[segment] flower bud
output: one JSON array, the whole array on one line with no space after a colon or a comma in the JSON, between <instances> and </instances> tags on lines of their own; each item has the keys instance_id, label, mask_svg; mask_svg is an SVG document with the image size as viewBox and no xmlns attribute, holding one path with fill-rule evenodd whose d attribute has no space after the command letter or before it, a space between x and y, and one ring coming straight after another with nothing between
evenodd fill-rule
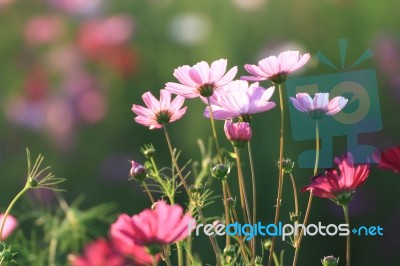
<instances>
[{"instance_id":1,"label":"flower bud","mask_svg":"<svg viewBox=\"0 0 400 266\"><path fill-rule=\"evenodd\" d=\"M269 250L271 249L272 243L271 239L267 239L263 242L263 246L265 250Z\"/></svg>"},{"instance_id":2,"label":"flower bud","mask_svg":"<svg viewBox=\"0 0 400 266\"><path fill-rule=\"evenodd\" d=\"M249 123L245 122L238 122L234 123L230 120L225 120L224 130L227 138L231 141L233 146L239 148L241 148L251 139L252 135L252 131Z\"/></svg>"},{"instance_id":3,"label":"flower bud","mask_svg":"<svg viewBox=\"0 0 400 266\"><path fill-rule=\"evenodd\" d=\"M289 213L290 217L290 220L293 222L298 222L300 219L300 214L295 212L291 212Z\"/></svg>"},{"instance_id":4,"label":"flower bud","mask_svg":"<svg viewBox=\"0 0 400 266\"><path fill-rule=\"evenodd\" d=\"M235 257L236 255L236 251L234 247L235 246L229 246L225 248L223 252L224 259L227 264L231 263Z\"/></svg>"},{"instance_id":5,"label":"flower bud","mask_svg":"<svg viewBox=\"0 0 400 266\"><path fill-rule=\"evenodd\" d=\"M235 199L231 197L230 197L226 199L228 200L227 201L229 208L234 209L236 206L236 199Z\"/></svg>"},{"instance_id":6,"label":"flower bud","mask_svg":"<svg viewBox=\"0 0 400 266\"><path fill-rule=\"evenodd\" d=\"M214 178L221 179L226 179L228 174L230 173L230 165L228 164L217 164L211 169L211 173Z\"/></svg>"},{"instance_id":7,"label":"flower bud","mask_svg":"<svg viewBox=\"0 0 400 266\"><path fill-rule=\"evenodd\" d=\"M337 266L339 261L339 258L336 259L336 258L331 255L332 256L325 256L321 261L322 265L325 266Z\"/></svg>"},{"instance_id":8,"label":"flower bud","mask_svg":"<svg viewBox=\"0 0 400 266\"><path fill-rule=\"evenodd\" d=\"M145 157L149 159L150 158L154 157L155 153L155 149L153 145L151 144L147 145L143 145L145 146L141 148L141 152L143 153Z\"/></svg>"},{"instance_id":9,"label":"flower bud","mask_svg":"<svg viewBox=\"0 0 400 266\"><path fill-rule=\"evenodd\" d=\"M32 189L33 188L37 187L39 183L37 179L33 177L29 177L29 180L28 183L29 181L29 185Z\"/></svg>"},{"instance_id":10,"label":"flower bud","mask_svg":"<svg viewBox=\"0 0 400 266\"><path fill-rule=\"evenodd\" d=\"M130 172L130 174L131 178L136 180L142 183L147 176L147 172L146 168L142 165L132 160L132 162L131 160L132 166Z\"/></svg>"},{"instance_id":11,"label":"flower bud","mask_svg":"<svg viewBox=\"0 0 400 266\"><path fill-rule=\"evenodd\" d=\"M17 253L13 253L10 246L7 248L4 242L0 242L0 260L2 263L2 265L6 265L9 263L14 262L15 264L14 257Z\"/></svg>"},{"instance_id":12,"label":"flower bud","mask_svg":"<svg viewBox=\"0 0 400 266\"><path fill-rule=\"evenodd\" d=\"M291 173L294 167L294 163L295 164L290 158L283 158L282 161L282 169L284 173ZM278 160L277 162L277 166L280 167L280 164Z\"/></svg>"}]
</instances>

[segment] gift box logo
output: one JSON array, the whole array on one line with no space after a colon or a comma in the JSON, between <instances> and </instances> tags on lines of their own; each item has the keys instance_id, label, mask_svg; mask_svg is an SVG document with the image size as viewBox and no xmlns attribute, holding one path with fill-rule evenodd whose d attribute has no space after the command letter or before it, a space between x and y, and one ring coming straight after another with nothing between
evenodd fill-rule
<instances>
[{"instance_id":1,"label":"gift box logo","mask_svg":"<svg viewBox=\"0 0 400 266\"><path fill-rule=\"evenodd\" d=\"M380 107L376 76L376 72L372 69L354 71L350 70L372 56L372 52L367 50L344 72L322 75L289 79L286 83L286 89L288 98L293 97L300 92L308 93L313 96L317 92L329 92L330 99L336 96L343 96L350 100L345 108L340 112L333 116L325 116L323 119L319 120L320 140L321 145L319 167L324 168L332 167L333 157L333 137L344 136L347 138L347 151L352 152L356 163L365 163L371 155L377 148L371 145L359 144L358 140L359 134L380 131L382 126ZM315 140L315 121L294 108L291 102L288 101L293 140L298 141ZM315 150L307 150L299 154L298 163L299 167L304 168L313 168L315 160ZM347 40L339 40L339 44L341 59L341 71L345 70L345 62L347 46ZM321 53L317 54L318 60L336 70L340 69Z\"/></svg>"}]
</instances>

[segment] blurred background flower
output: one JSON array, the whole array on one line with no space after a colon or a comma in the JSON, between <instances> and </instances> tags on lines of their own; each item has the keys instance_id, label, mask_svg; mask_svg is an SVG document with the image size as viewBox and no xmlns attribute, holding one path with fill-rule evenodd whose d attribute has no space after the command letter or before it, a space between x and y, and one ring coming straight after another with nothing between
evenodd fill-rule
<instances>
[{"instance_id":1,"label":"blurred background flower","mask_svg":"<svg viewBox=\"0 0 400 266\"><path fill-rule=\"evenodd\" d=\"M21 161L26 146L45 155L57 176L67 178L64 196L70 201L82 194L86 197L82 207L112 201L117 203L119 213L138 213L149 204L136 184L128 181L129 160L144 160L138 149L145 143L154 143L160 165L170 165L167 149L161 133L157 131L151 132L134 122L134 115L130 110L132 104L141 102L140 96L147 91L157 94L166 82L175 82L173 70L182 65L193 65L201 61L211 62L220 58L228 59L229 67L238 66L237 78L248 73L242 67L247 63L253 64L264 58L288 50L299 50L301 54L310 53L312 57L305 67L293 74L302 76L337 73L316 60L316 55L320 50L338 66L341 58L336 40L346 37L350 43L345 62L354 62L366 49L371 48L374 56L351 70L375 69L377 76L383 124L383 131L365 134L363 140L380 148L396 147L400 142L400 130L396 117L400 95L400 20L396 1L352 1L342 0L322 1L316 0L300 1L248 0L214 1L160 0L136 1L70 0L48 0L34 1L0 0L0 104L0 177L2 181L0 206L3 210L24 181L25 170ZM274 163L278 157L279 109L256 115L252 122L252 142L257 144L254 159L256 175L262 177L257 182L258 195L263 195L256 212L262 214L259 221L272 222L278 171ZM398 176L390 171L381 171L373 167L367 186L377 203L373 215L361 215L350 218L355 225L386 225L395 230L390 221L397 221L400 198L396 190L400 183ZM200 161L196 139L207 140L211 134L208 120L203 116L204 104L199 101L187 101L188 109L185 116L170 127L172 141L182 150L181 159ZM396 265L399 255L395 252L388 252L383 256L374 255L374 250L384 250L385 240L393 244L392 235L400 235L396 232L388 232L378 241L373 237L352 239L353 256L359 265ZM342 239L334 237L328 242L321 238L305 239L304 247L312 245L312 249L305 248L298 264L319 263L322 255L331 254L343 258ZM316 201L309 222L342 223L341 218L328 211L324 201ZM295 142L288 134L286 156L296 158L299 153L314 146L314 141ZM311 174L310 170L295 167L293 173L299 187L306 185ZM334 138L334 155L344 154L346 147L346 138ZM194 244L202 247L200 255L205 257L213 251L205 238ZM282 207L282 214L292 211L289 186ZM371 205L368 196L357 198L357 209L363 210ZM223 138L223 121L215 121L223 145L228 148L229 142ZM207 216L222 214L222 204L205 210ZM280 243L277 248L286 250L285 254L290 258L292 250L286 243ZM308 197L300 197L299 204L304 207ZM268 87L269 83L263 81L259 86ZM232 192L237 194L237 187L232 184ZM277 96L273 95L270 101L277 102ZM213 185L211 178L206 184Z\"/></svg>"}]
</instances>

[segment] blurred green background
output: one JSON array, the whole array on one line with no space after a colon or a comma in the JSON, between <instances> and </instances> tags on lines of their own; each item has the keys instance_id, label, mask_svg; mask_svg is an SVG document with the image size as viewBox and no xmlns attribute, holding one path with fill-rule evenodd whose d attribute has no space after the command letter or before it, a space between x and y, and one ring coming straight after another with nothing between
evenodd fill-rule
<instances>
[{"instance_id":1,"label":"blurred green background","mask_svg":"<svg viewBox=\"0 0 400 266\"><path fill-rule=\"evenodd\" d=\"M169 155L162 131L158 130L151 131L133 121L134 115L130 110L132 103L142 104L141 95L148 90L157 95L166 82L174 81L173 70L182 64L192 65L203 60L209 62L221 58L228 58L228 67L239 66L238 77L246 74L242 66L289 49L312 53L312 59L304 70L295 74L302 76L335 73L332 69L318 62L315 56L319 50L340 66L338 39L348 39L349 45L346 62L349 66L367 49L373 50L374 56L354 69L375 69L377 75L383 125L383 131L363 135L361 142L384 148L400 144L400 129L397 115L400 98L400 33L399 4L396 0L372 1L350 0L204 0L200 1L186 0L106 1L97 0L75 1L58 0L13 1L0 0L0 174L1 184L0 205L3 211L17 191L23 186L26 170L25 147L29 147L33 154L42 153L56 175L68 179L62 186L68 191L64 195L69 203L80 195L85 195L84 208L105 202L115 202L118 207L117 212L136 213L149 206L149 202L136 183L128 182L129 160L145 161L138 148L152 142L156 147L158 165L169 164ZM399 265L400 212L399 175L374 168L368 182L357 194L350 207L350 217L354 225L381 225L384 229L384 237L352 237L353 265ZM272 224L276 197L277 173L275 162L278 156L279 111L276 107L269 112L257 115L253 122L259 221ZM187 100L188 110L184 118L170 126L172 141L178 149L182 149L182 160L201 160L196 139L207 140L211 135L209 121L202 116L204 105L199 99ZM305 237L298 265L318 265L323 255L339 256L344 262L344 237ZM310 222L343 223L342 210L328 200L315 199ZM296 159L299 152L313 147L313 142L294 142L291 136L290 125L287 118L287 156ZM292 190L286 180L281 221L289 221L289 211L293 210ZM204 262L212 262L212 253L206 238L195 242L195 250L201 254ZM296 168L294 173L299 188L308 183L313 170ZM279 242L277 250L285 249L285 265L291 265L293 250L288 243ZM336 156L345 152L345 137L334 139ZM227 149L231 148L223 135L223 122L217 122L221 142ZM219 201L205 212L215 215L222 212L222 205ZM300 206L304 213L308 195L300 194ZM54 202L54 198L46 193L41 201ZM220 195L220 186L214 181L215 194ZM232 175L232 185L236 191L236 176ZM263 86L270 86L266 81Z\"/></svg>"}]
</instances>

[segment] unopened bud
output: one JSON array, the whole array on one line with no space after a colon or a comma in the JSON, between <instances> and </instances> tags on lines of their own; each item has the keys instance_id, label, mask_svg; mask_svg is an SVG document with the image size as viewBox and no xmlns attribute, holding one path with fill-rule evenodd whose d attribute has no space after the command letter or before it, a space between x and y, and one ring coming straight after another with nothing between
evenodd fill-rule
<instances>
[{"instance_id":1,"label":"unopened bud","mask_svg":"<svg viewBox=\"0 0 400 266\"><path fill-rule=\"evenodd\" d=\"M339 261L339 258L336 259L335 257L331 255L332 256L325 256L321 261L322 265L325 266L337 266Z\"/></svg>"},{"instance_id":2,"label":"unopened bud","mask_svg":"<svg viewBox=\"0 0 400 266\"><path fill-rule=\"evenodd\" d=\"M130 174L131 178L136 180L140 182L143 182L147 176L147 172L146 168L142 165L134 161L131 161L132 165L130 172Z\"/></svg>"},{"instance_id":3,"label":"unopened bud","mask_svg":"<svg viewBox=\"0 0 400 266\"><path fill-rule=\"evenodd\" d=\"M214 178L221 179L226 179L228 174L230 173L230 168L229 164L217 164L211 169L211 173Z\"/></svg>"},{"instance_id":4,"label":"unopened bud","mask_svg":"<svg viewBox=\"0 0 400 266\"><path fill-rule=\"evenodd\" d=\"M229 207L229 208L234 209L236 206L236 199L235 199L231 197L227 198L227 203Z\"/></svg>"},{"instance_id":5,"label":"unopened bud","mask_svg":"<svg viewBox=\"0 0 400 266\"><path fill-rule=\"evenodd\" d=\"M295 164L290 158L283 158L282 161L282 169L284 173L291 173L294 167L294 163ZM280 164L278 160L277 165L279 168L280 166Z\"/></svg>"},{"instance_id":6,"label":"unopened bud","mask_svg":"<svg viewBox=\"0 0 400 266\"><path fill-rule=\"evenodd\" d=\"M154 157L155 153L155 149L153 145L151 144L147 145L143 145L145 146L141 148L141 152L143 153L146 158L150 158Z\"/></svg>"},{"instance_id":7,"label":"unopened bud","mask_svg":"<svg viewBox=\"0 0 400 266\"><path fill-rule=\"evenodd\" d=\"M272 241L270 239L266 239L263 243L263 246L265 250L270 250L272 245Z\"/></svg>"}]
</instances>

